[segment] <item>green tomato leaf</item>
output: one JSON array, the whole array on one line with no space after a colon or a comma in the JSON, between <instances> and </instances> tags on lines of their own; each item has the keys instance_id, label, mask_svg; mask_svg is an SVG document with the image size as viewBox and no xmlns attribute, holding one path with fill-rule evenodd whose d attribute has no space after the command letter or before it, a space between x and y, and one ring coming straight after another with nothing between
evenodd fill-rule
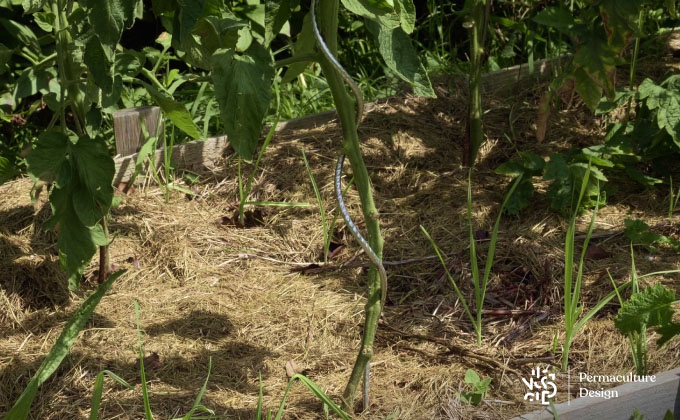
<instances>
[{"instance_id":1,"label":"green tomato leaf","mask_svg":"<svg viewBox=\"0 0 680 420\"><path fill-rule=\"evenodd\" d=\"M667 238L663 235L649 230L649 226L641 220L637 219L625 219L624 221L626 237L634 244L648 246L658 243L663 243L667 242Z\"/></svg>"},{"instance_id":2,"label":"green tomato leaf","mask_svg":"<svg viewBox=\"0 0 680 420\"><path fill-rule=\"evenodd\" d=\"M93 77L96 85L100 87L105 94L111 93L113 86L113 75L112 71L114 52L109 46L104 46L99 39L98 35L94 34L88 41L85 48L84 57L84 61Z\"/></svg>"},{"instance_id":3,"label":"green tomato leaf","mask_svg":"<svg viewBox=\"0 0 680 420\"><path fill-rule=\"evenodd\" d=\"M247 161L251 160L262 132L263 120L268 110L271 97L271 85L274 75L273 61L269 52L263 47L257 43L253 43L246 53L242 55L230 50L220 49L213 55L212 60L213 67L212 76L225 130L230 142L238 154Z\"/></svg>"},{"instance_id":4,"label":"green tomato leaf","mask_svg":"<svg viewBox=\"0 0 680 420\"><path fill-rule=\"evenodd\" d=\"M15 98L20 99L34 95L42 91L48 91L51 89L50 85L50 81L56 79L53 70L43 69L36 70L32 67L29 67L24 69L20 76L17 80L15 88Z\"/></svg>"},{"instance_id":5,"label":"green tomato leaf","mask_svg":"<svg viewBox=\"0 0 680 420\"><path fill-rule=\"evenodd\" d=\"M0 75L1 75L6 72L9 68L8 63L9 65L13 51L1 43L0 44Z\"/></svg>"},{"instance_id":6,"label":"green tomato leaf","mask_svg":"<svg viewBox=\"0 0 680 420\"><path fill-rule=\"evenodd\" d=\"M40 11L43 7L46 2L46 0L23 0L22 6L24 9L24 13L27 14L31 14Z\"/></svg>"},{"instance_id":7,"label":"green tomato leaf","mask_svg":"<svg viewBox=\"0 0 680 420\"><path fill-rule=\"evenodd\" d=\"M83 271L89 263L97 250L97 246L103 246L108 244L101 225L97 224L90 228L84 225L80 220L73 206L73 201L66 200L65 206L62 213L59 222L59 237L58 242L61 265L67 273L69 288L71 290L76 290L79 286Z\"/></svg>"},{"instance_id":8,"label":"green tomato leaf","mask_svg":"<svg viewBox=\"0 0 680 420\"><path fill-rule=\"evenodd\" d=\"M311 54L315 51L316 41L311 20L311 14L307 13L304 17L301 31L293 47L293 57L298 56ZM295 79L298 75L302 74L311 62L296 62L289 66L282 80L282 83L287 83Z\"/></svg>"},{"instance_id":9,"label":"green tomato leaf","mask_svg":"<svg viewBox=\"0 0 680 420\"><path fill-rule=\"evenodd\" d=\"M554 28L561 32L569 34L575 23L573 15L567 8L558 6L551 6L545 8L535 16L532 20L538 24Z\"/></svg>"},{"instance_id":10,"label":"green tomato leaf","mask_svg":"<svg viewBox=\"0 0 680 420\"><path fill-rule=\"evenodd\" d=\"M573 73L573 77L575 82L575 89L581 97L586 105L593 111L596 110L602 97L602 87L596 83L584 69L580 68L576 68Z\"/></svg>"},{"instance_id":11,"label":"green tomato leaf","mask_svg":"<svg viewBox=\"0 0 680 420\"><path fill-rule=\"evenodd\" d=\"M675 89L672 82L674 79L668 78L662 85L658 85L649 79L645 79L640 85L638 90L640 98L649 110L655 112L657 126L668 133L672 137L676 144L680 146L680 93L676 87Z\"/></svg>"},{"instance_id":12,"label":"green tomato leaf","mask_svg":"<svg viewBox=\"0 0 680 420\"><path fill-rule=\"evenodd\" d=\"M126 52L115 54L115 63L114 68L116 74L132 77L136 77L139 72L146 62L146 58L143 53L132 50L127 50Z\"/></svg>"},{"instance_id":13,"label":"green tomato leaf","mask_svg":"<svg viewBox=\"0 0 680 420\"><path fill-rule=\"evenodd\" d=\"M7 181L13 178L16 173L17 173L16 169L12 163L7 158L0 156L0 185Z\"/></svg>"},{"instance_id":14,"label":"green tomato leaf","mask_svg":"<svg viewBox=\"0 0 680 420\"><path fill-rule=\"evenodd\" d=\"M524 177L519 183L512 194L508 199L504 210L510 215L518 215L522 210L528 206L533 195L534 188L530 177ZM512 182L508 187L508 191L512 186Z\"/></svg>"},{"instance_id":15,"label":"green tomato leaf","mask_svg":"<svg viewBox=\"0 0 680 420\"><path fill-rule=\"evenodd\" d=\"M102 108L108 108L113 106L117 103L121 96L123 88L123 81L121 75L116 74L114 78L113 87L110 93L103 93L101 102Z\"/></svg>"},{"instance_id":16,"label":"green tomato leaf","mask_svg":"<svg viewBox=\"0 0 680 420\"><path fill-rule=\"evenodd\" d=\"M546 164L543 158L531 152L519 152L524 168L528 170L532 175L535 175L542 172Z\"/></svg>"},{"instance_id":17,"label":"green tomato leaf","mask_svg":"<svg viewBox=\"0 0 680 420\"><path fill-rule=\"evenodd\" d=\"M0 26L2 26L12 38L16 39L22 46L28 46L34 53L41 54L41 47L37 37L33 31L29 27L12 20L0 18Z\"/></svg>"},{"instance_id":18,"label":"green tomato leaf","mask_svg":"<svg viewBox=\"0 0 680 420\"><path fill-rule=\"evenodd\" d=\"M266 0L265 5L265 40L264 44L267 48L273 39L277 36L285 24L291 17L291 0L282 0L278 1L272 0Z\"/></svg>"},{"instance_id":19,"label":"green tomato leaf","mask_svg":"<svg viewBox=\"0 0 680 420\"><path fill-rule=\"evenodd\" d=\"M511 162L506 162L500 165L495 171L497 174L514 177L520 176L524 173L525 169L523 165L516 161L509 161Z\"/></svg>"},{"instance_id":20,"label":"green tomato leaf","mask_svg":"<svg viewBox=\"0 0 680 420\"><path fill-rule=\"evenodd\" d=\"M37 179L44 178L51 178L56 176L57 170L62 164L66 158L70 142L69 137L56 129L52 129L44 132L38 138L36 148L28 155L27 159L28 173L33 177Z\"/></svg>"},{"instance_id":21,"label":"green tomato leaf","mask_svg":"<svg viewBox=\"0 0 680 420\"><path fill-rule=\"evenodd\" d=\"M100 38L101 42L110 46L115 46L120 39L123 30L125 26L125 11L122 4L124 0L109 0L105 1L87 0L85 3L90 10L88 14L88 18L95 32Z\"/></svg>"},{"instance_id":22,"label":"green tomato leaf","mask_svg":"<svg viewBox=\"0 0 680 420\"><path fill-rule=\"evenodd\" d=\"M244 52L249 48L253 41L253 37L249 27L244 27L237 31L238 37L235 47L236 51L240 53Z\"/></svg>"},{"instance_id":23,"label":"green tomato leaf","mask_svg":"<svg viewBox=\"0 0 680 420\"><path fill-rule=\"evenodd\" d=\"M115 172L115 165L102 138L93 139L85 136L80 138L76 144L71 147L71 155L76 167L80 182L75 184L73 192L74 208L81 222L86 226L94 226L109 211L113 197L113 190L112 183Z\"/></svg>"},{"instance_id":24,"label":"green tomato leaf","mask_svg":"<svg viewBox=\"0 0 680 420\"><path fill-rule=\"evenodd\" d=\"M410 39L401 28L390 28L368 20L367 27L373 36L377 38L379 45L379 50L383 58L389 69L393 71L402 79L412 85L415 94L419 96L430 97L436 97L428 76L426 71L419 58L415 49L412 44Z\"/></svg>"},{"instance_id":25,"label":"green tomato leaf","mask_svg":"<svg viewBox=\"0 0 680 420\"><path fill-rule=\"evenodd\" d=\"M623 64L623 60L619 55L619 50L607 44L607 40L597 34L593 34L578 49L574 55L574 64L577 70L582 68L592 81L603 90L608 98L613 99L615 95L615 89L613 77L614 72L618 64ZM596 110L600 97L595 102L593 93L588 94L585 89L592 88L592 85L584 84L579 90L579 84L586 83L586 77L576 71L574 75L576 79L576 88L578 92L584 99L591 110Z\"/></svg>"},{"instance_id":26,"label":"green tomato leaf","mask_svg":"<svg viewBox=\"0 0 680 420\"><path fill-rule=\"evenodd\" d=\"M352 0L341 0L343 5L350 11L355 14L366 18L374 22L379 23L383 26L392 29L399 27L401 23L400 16L394 12L394 8L384 1Z\"/></svg>"},{"instance_id":27,"label":"green tomato leaf","mask_svg":"<svg viewBox=\"0 0 680 420\"><path fill-rule=\"evenodd\" d=\"M416 22L416 11L415 6L412 0L395 0L395 8L399 16L400 20L401 27L405 33L410 34L414 31Z\"/></svg>"},{"instance_id":28,"label":"green tomato leaf","mask_svg":"<svg viewBox=\"0 0 680 420\"><path fill-rule=\"evenodd\" d=\"M53 27L56 17L53 13L49 12L38 12L33 14L35 23L44 31L50 33L53 31Z\"/></svg>"},{"instance_id":29,"label":"green tomato leaf","mask_svg":"<svg viewBox=\"0 0 680 420\"><path fill-rule=\"evenodd\" d=\"M172 122L181 130L194 139L199 139L202 135L193 120L190 113L183 104L176 101L168 94L159 90L156 87L143 83L147 91L153 99Z\"/></svg>"}]
</instances>

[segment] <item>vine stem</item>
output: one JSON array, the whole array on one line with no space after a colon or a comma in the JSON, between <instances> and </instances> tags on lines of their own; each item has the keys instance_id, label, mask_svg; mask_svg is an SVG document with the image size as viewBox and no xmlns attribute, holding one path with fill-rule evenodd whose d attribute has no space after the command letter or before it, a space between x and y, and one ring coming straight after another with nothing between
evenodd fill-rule
<instances>
[{"instance_id":1,"label":"vine stem","mask_svg":"<svg viewBox=\"0 0 680 420\"><path fill-rule=\"evenodd\" d=\"M382 259L383 239L380 233L378 214L372 195L370 180L360 149L354 105L345 88L343 80L336 71L332 63L325 57L321 55L320 64L331 91L341 124L344 141L342 146L343 152L349 159L353 172L355 182L359 195L368 233L368 240L371 248L378 257ZM381 283L378 271L373 264L369 270L369 297L365 307L365 325L359 352L350 377L343 394L343 408L352 413L356 392L373 354L373 345L381 310ZM334 55L337 50L337 36L339 4L339 0L319 0L319 21L326 45Z\"/></svg>"}]
</instances>

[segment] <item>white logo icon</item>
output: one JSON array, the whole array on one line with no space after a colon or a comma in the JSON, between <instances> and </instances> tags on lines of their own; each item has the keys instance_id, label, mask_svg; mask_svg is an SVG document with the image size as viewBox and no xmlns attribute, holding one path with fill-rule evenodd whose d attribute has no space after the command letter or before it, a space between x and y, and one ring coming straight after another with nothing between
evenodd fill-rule
<instances>
[{"instance_id":1,"label":"white logo icon","mask_svg":"<svg viewBox=\"0 0 680 420\"><path fill-rule=\"evenodd\" d=\"M547 368L543 369L537 367L532 370L532 375L528 381L522 377L522 380L529 391L524 395L524 399L532 402L536 402L540 401L542 405L549 405L549 399L555 396L557 391L557 388L554 382L555 378L555 373L548 373Z\"/></svg>"}]
</instances>

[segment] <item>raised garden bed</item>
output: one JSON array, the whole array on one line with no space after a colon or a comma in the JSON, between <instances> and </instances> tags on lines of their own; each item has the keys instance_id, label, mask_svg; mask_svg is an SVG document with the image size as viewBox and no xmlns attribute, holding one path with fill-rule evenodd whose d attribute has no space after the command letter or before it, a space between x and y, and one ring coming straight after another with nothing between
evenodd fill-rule
<instances>
[{"instance_id":1,"label":"raised garden bed","mask_svg":"<svg viewBox=\"0 0 680 420\"><path fill-rule=\"evenodd\" d=\"M220 414L245 419L253 418L261 373L267 407L279 402L287 381L285 366L291 360L337 401L356 356L365 292L366 258L356 255L357 245L342 224L333 234L340 248L328 265L319 264L322 235L317 207L265 208L247 230L230 224L235 207L236 167L233 160L222 158L227 142L217 139L209 171L203 171L194 196L174 193L166 203L156 187L137 187L113 213L111 229L117 236L110 249L113 264L129 269L102 302L60 370L44 384L34 406L35 419L87 418L94 376L106 368L138 385L129 391L108 382L101 412L104 418L139 418L144 413L139 393L133 301L140 301L147 354L152 407L160 419L187 411L204 380L211 358L213 367L204 404ZM377 335L373 365L373 407L357 418L383 418L391 414L404 419L461 418L510 418L542 407L525 402L522 379L537 365L555 365L559 358L552 341L562 332L560 275L566 220L547 210L544 185L540 185L530 206L520 218L504 217L489 293L491 313L486 316L484 347L476 347L472 329L418 225L424 224L448 257L455 278L469 279L465 215L466 169L460 166L465 100L440 88L438 99L428 100L405 96L380 101L368 114L360 132L384 230L389 278L388 303ZM23 179L0 186L0 336L0 413L13 403L82 296L68 293L54 248L54 236L40 227L49 214L48 205L30 203L30 181ZM474 224L481 231L490 229L508 181L493 171L515 153L503 135L513 131L515 146L542 155L602 141L603 123L578 104L556 114L545 144L534 142L535 105L545 86L534 83L487 97L490 110L486 117L488 140L473 178ZM340 136L330 114L279 131L262 162L263 173L257 177L253 196L260 201L316 202L300 154L304 146L328 209L335 209L331 179ZM600 211L595 241L608 255L587 261L583 297L586 308L611 291L607 268L617 280L631 275L628 242L620 234L625 217L636 216L666 235L678 235L679 218L665 219L661 191L645 191L622 179L620 194ZM611 304L586 326L573 344L570 368L575 373L626 374L633 370L627 342L610 322L618 306ZM461 405L458 396L468 367L492 379L491 389L480 406ZM312 418L322 412L318 402L302 389L293 388L286 413L289 418ZM649 371L662 372L680 366L678 340L650 353ZM640 273L679 268L677 254L663 251L652 259L640 258L637 268ZM575 397L577 390L568 391L566 374L556 375L557 403ZM678 290L677 274L647 278ZM360 221L356 196L351 189L346 199L352 214ZM93 264L85 274L88 282L95 279ZM201 166L208 162L202 152L195 154ZM579 222L579 232L586 230L587 214ZM469 282L462 280L464 293L470 293ZM656 65L647 72L663 72ZM197 142L177 150L191 150Z\"/></svg>"}]
</instances>

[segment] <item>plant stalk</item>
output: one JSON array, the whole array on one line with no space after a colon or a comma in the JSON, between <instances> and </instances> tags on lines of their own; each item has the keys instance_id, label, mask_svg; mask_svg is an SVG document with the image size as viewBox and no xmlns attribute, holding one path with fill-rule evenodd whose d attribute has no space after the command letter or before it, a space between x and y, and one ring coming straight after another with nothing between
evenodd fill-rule
<instances>
[{"instance_id":1,"label":"plant stalk","mask_svg":"<svg viewBox=\"0 0 680 420\"><path fill-rule=\"evenodd\" d=\"M350 161L354 177L355 184L359 193L363 214L366 224L369 244L378 257L382 258L383 243L378 218L378 213L373 198L369 176L361 154L355 114L354 104L347 92L342 79L337 73L332 64L324 57L320 57L320 64L331 91L341 124L344 141L342 147L344 153ZM353 412L354 401L357 389L368 364L373 354L373 345L381 310L380 301L380 279L376 267L372 265L369 270L369 297L365 307L365 325L359 352L349 380L343 394L343 407L346 411ZM337 51L337 36L339 4L339 0L319 0L319 23L326 43L333 54Z\"/></svg>"},{"instance_id":2,"label":"plant stalk","mask_svg":"<svg viewBox=\"0 0 680 420\"><path fill-rule=\"evenodd\" d=\"M482 104L481 91L482 61L484 50L484 43L486 23L486 15L489 9L491 0L474 0L472 3L472 26L470 30L470 53L469 92L469 110L466 137L467 135L467 153L463 157L465 165L473 167L480 147L483 142Z\"/></svg>"}]
</instances>

